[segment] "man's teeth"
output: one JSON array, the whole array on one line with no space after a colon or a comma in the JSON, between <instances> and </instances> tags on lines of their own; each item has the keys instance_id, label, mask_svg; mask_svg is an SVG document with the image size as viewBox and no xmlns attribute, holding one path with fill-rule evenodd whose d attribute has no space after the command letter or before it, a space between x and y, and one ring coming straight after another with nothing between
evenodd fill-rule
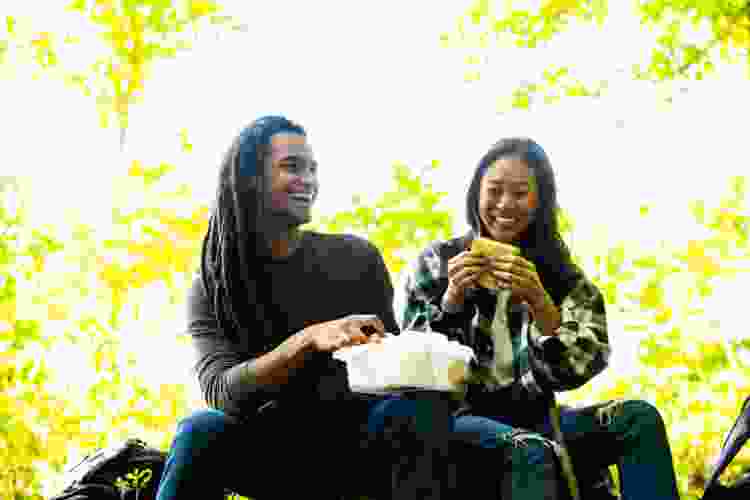
<instances>
[{"instance_id":1,"label":"man's teeth","mask_svg":"<svg viewBox=\"0 0 750 500\"><path fill-rule=\"evenodd\" d=\"M290 197L294 199L299 199L307 201L312 201L312 195L310 194L294 194Z\"/></svg>"}]
</instances>

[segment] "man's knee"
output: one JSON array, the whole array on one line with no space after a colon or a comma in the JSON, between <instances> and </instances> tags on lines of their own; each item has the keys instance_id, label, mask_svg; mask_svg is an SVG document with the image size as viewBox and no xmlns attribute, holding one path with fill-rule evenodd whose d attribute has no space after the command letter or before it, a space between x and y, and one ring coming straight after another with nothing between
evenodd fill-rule
<instances>
[{"instance_id":1,"label":"man's knee","mask_svg":"<svg viewBox=\"0 0 750 500\"><path fill-rule=\"evenodd\" d=\"M368 419L368 431L373 434L378 434L387 429L388 425L394 420L402 422L411 421L415 419L417 412L416 401L399 398L388 398L374 403L369 412Z\"/></svg>"},{"instance_id":2,"label":"man's knee","mask_svg":"<svg viewBox=\"0 0 750 500\"><path fill-rule=\"evenodd\" d=\"M196 446L205 446L223 434L227 427L232 422L231 418L222 412L214 409L203 409L197 411L180 421L178 425L175 440L180 442L187 443Z\"/></svg>"}]
</instances>

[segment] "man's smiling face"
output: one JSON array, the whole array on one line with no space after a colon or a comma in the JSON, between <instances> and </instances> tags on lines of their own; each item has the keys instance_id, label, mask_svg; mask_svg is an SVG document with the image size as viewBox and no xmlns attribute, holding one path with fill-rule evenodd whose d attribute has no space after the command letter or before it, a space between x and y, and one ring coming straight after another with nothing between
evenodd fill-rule
<instances>
[{"instance_id":1,"label":"man's smiling face","mask_svg":"<svg viewBox=\"0 0 750 500\"><path fill-rule=\"evenodd\" d=\"M289 220L290 225L300 225L311 221L311 208L317 197L319 186L317 174L317 166L310 147L305 136L293 133L280 133L273 136L271 140L271 209L273 214Z\"/></svg>"}]
</instances>

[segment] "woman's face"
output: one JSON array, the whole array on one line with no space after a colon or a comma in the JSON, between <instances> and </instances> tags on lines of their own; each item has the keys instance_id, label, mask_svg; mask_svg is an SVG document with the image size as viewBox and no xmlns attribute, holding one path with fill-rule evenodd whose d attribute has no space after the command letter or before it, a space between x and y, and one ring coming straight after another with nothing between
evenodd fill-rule
<instances>
[{"instance_id":1,"label":"woman's face","mask_svg":"<svg viewBox=\"0 0 750 500\"><path fill-rule=\"evenodd\" d=\"M490 165L481 181L479 196L479 211L480 219L484 229L492 239L504 243L512 244L517 242L528 227L531 222L538 204L537 188L535 180L526 163L518 157L511 156L500 158Z\"/></svg>"},{"instance_id":2,"label":"woman's face","mask_svg":"<svg viewBox=\"0 0 750 500\"><path fill-rule=\"evenodd\" d=\"M319 186L317 174L317 163L314 159L311 149L305 136L292 133L278 133L271 138L271 187L272 209L274 214L290 219L291 224L303 224L311 220L311 208L317 197Z\"/></svg>"}]
</instances>

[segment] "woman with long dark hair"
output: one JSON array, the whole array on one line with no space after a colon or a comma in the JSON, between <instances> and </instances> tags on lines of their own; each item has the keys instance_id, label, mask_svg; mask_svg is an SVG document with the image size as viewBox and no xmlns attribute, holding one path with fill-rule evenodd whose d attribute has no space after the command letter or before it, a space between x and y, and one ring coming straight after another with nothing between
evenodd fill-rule
<instances>
[{"instance_id":1,"label":"woman with long dark hair","mask_svg":"<svg viewBox=\"0 0 750 500\"><path fill-rule=\"evenodd\" d=\"M580 387L606 368L610 353L603 295L572 260L558 229L556 185L548 156L538 144L527 138L505 138L493 145L475 168L466 199L467 218L471 229L466 235L431 245L420 254L407 280L402 329L431 329L472 347L478 357L467 387L465 404L455 425L455 432L485 448L510 448L546 437L552 439L571 495L575 496L609 465L618 464L623 500L678 498L671 453L664 424L657 409L642 400L612 401L586 408L559 409L553 393ZM471 251L478 241L493 252ZM485 473L494 474L490 466Z\"/></svg>"}]
</instances>

